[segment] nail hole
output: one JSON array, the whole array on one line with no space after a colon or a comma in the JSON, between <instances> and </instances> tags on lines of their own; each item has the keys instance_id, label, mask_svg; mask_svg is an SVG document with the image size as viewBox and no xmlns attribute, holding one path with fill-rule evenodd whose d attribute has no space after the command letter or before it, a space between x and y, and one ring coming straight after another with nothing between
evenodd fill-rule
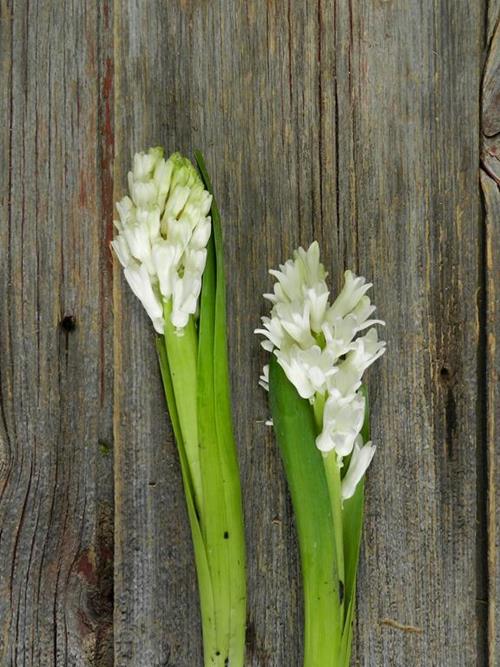
<instances>
[{"instance_id":1,"label":"nail hole","mask_svg":"<svg viewBox=\"0 0 500 667\"><path fill-rule=\"evenodd\" d=\"M449 377L450 373L447 367L442 367L440 371L440 373L441 377L445 378Z\"/></svg>"},{"instance_id":2,"label":"nail hole","mask_svg":"<svg viewBox=\"0 0 500 667\"><path fill-rule=\"evenodd\" d=\"M69 333L74 331L76 327L76 319L74 315L65 315L62 319L60 323L60 326L65 332Z\"/></svg>"},{"instance_id":3,"label":"nail hole","mask_svg":"<svg viewBox=\"0 0 500 667\"><path fill-rule=\"evenodd\" d=\"M152 481L148 482L148 484L150 487L155 487L157 483L156 481Z\"/></svg>"}]
</instances>

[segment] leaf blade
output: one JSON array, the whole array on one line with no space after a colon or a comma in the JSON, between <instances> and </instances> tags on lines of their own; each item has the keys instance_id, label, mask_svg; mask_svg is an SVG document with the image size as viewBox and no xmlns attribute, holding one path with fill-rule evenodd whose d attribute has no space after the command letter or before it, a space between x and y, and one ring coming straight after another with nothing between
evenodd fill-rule
<instances>
[{"instance_id":1,"label":"leaf blade","mask_svg":"<svg viewBox=\"0 0 500 667\"><path fill-rule=\"evenodd\" d=\"M340 650L341 628L341 615L337 566L335 556L335 539L328 488L321 454L315 444L316 427L312 408L308 402L300 397L273 355L270 362L269 387L271 410L278 444L283 462L294 509L299 545L303 583L305 622L304 666L309 667L320 665L327 667L336 665Z\"/></svg>"},{"instance_id":2,"label":"leaf blade","mask_svg":"<svg viewBox=\"0 0 500 667\"><path fill-rule=\"evenodd\" d=\"M224 533L230 567L228 571L230 603L229 622L229 664L238 667L244 663L246 605L245 541L239 470L232 424L231 395L230 391L226 326L226 301L222 231L220 214L202 154L196 150L195 157L205 186L212 195L211 217L213 234L212 238L215 263L215 279L213 353L213 389L216 408L215 418L222 488L224 496L226 529Z\"/></svg>"}]
</instances>

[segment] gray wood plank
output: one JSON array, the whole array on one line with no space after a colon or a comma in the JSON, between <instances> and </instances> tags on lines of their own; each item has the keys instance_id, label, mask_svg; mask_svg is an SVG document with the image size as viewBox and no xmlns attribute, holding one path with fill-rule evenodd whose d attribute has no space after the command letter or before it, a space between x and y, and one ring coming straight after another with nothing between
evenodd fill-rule
<instances>
[{"instance_id":1,"label":"gray wood plank","mask_svg":"<svg viewBox=\"0 0 500 667\"><path fill-rule=\"evenodd\" d=\"M353 23L355 70L355 163L358 212L359 268L373 280L376 301L387 322L388 354L371 377L374 439L380 446L367 484L367 513L359 591L360 603L357 626L357 663L361 665L486 665L486 484L484 364L484 286L482 246L483 226L477 180L480 72L483 44L484 7L479 3L435 1L422 3L356 2Z\"/></svg>"},{"instance_id":2,"label":"gray wood plank","mask_svg":"<svg viewBox=\"0 0 500 667\"><path fill-rule=\"evenodd\" d=\"M498 329L498 314L500 310L500 298L498 286L500 273L500 252L497 229L500 218L500 192L498 184L484 172L481 172L481 181L486 211L486 266L488 278L487 285L487 397L488 414L487 427L488 457L488 531L489 535L488 554L489 600L488 619L488 647L489 665L497 665L497 657L500 653L500 623L498 618L500 607L500 526L499 522L500 492L500 472L499 468L500 452L498 429L500 422L499 380L500 358L497 342L499 334Z\"/></svg>"},{"instance_id":3,"label":"gray wood plank","mask_svg":"<svg viewBox=\"0 0 500 667\"><path fill-rule=\"evenodd\" d=\"M500 448L498 434L500 418L499 382L500 354L498 349L500 300L499 286L500 270L500 249L498 235L498 226L500 219L500 127L498 115L498 107L500 103L500 70L499 65L500 43L500 3L488 3L488 51L483 79L482 102L482 160L481 181L485 210L484 263L486 299L486 381L487 421L486 425L488 474L487 520L488 534L488 665L496 665L500 654L500 498Z\"/></svg>"},{"instance_id":4,"label":"gray wood plank","mask_svg":"<svg viewBox=\"0 0 500 667\"><path fill-rule=\"evenodd\" d=\"M110 272L103 209L106 201L101 164L106 157L100 104L105 84L103 34L106 28L95 7L84 3L2 2L0 23L2 98L1 152L2 156L0 250L0 405L0 661L5 667L27 665L112 665L112 614L113 504L111 465L112 420L111 381L112 362Z\"/></svg>"},{"instance_id":5,"label":"gray wood plank","mask_svg":"<svg viewBox=\"0 0 500 667\"><path fill-rule=\"evenodd\" d=\"M432 1L419 6L411 3L231 3L221 0L211 3L121 3L115 28L118 76L116 110L117 151L116 192L122 194L131 153L153 142L188 152L196 145L205 151L223 213L229 280L229 332L235 417L243 475L249 555L249 665L300 665L300 594L294 533L288 498L271 432L265 428L266 402L255 381L264 358L251 334L264 307L259 294L269 287L266 269L286 258L297 244L319 239L335 286L346 266L357 268L375 282L375 298L388 324L389 353L371 377L374 436L380 447L370 478L357 629L356 662L365 665L462 665L486 663L485 562L486 542L484 416L477 377L484 351L476 294L481 285L482 220L478 187L479 86L485 16L482 3ZM198 664L201 655L190 547L175 454L160 401L157 371L149 323L117 276L115 295L117 326L115 353L120 361L116 383L118 553L116 582L117 651L123 665L147 656L152 664ZM161 485L147 489L152 470Z\"/></svg>"},{"instance_id":6,"label":"gray wood plank","mask_svg":"<svg viewBox=\"0 0 500 667\"><path fill-rule=\"evenodd\" d=\"M489 46L483 79L482 90L482 132L487 137L492 137L500 132L500 20L500 11L496 11L496 16L495 29L489 41Z\"/></svg>"},{"instance_id":7,"label":"gray wood plank","mask_svg":"<svg viewBox=\"0 0 500 667\"><path fill-rule=\"evenodd\" d=\"M0 24L1 152L8 169L0 183L0 656L1 665L201 665L201 641L194 565L175 448L163 402L151 327L109 256L113 200L123 195L132 152L157 143L190 154L195 146L204 150L223 214L229 295L228 327L236 434L239 446L246 513L249 569L248 665L286 667L301 664L300 584L292 513L272 432L264 424L269 408L256 380L265 357L252 333L265 307L260 294L269 288L268 268L287 258L294 247L318 238L334 287L348 265L374 281L374 299L387 323L388 354L370 375L374 438L380 448L369 476L354 665L494 665L498 650L498 469L496 455L498 354L495 348L498 194L492 178L497 173L498 147L495 136L484 143L482 184L488 217L484 227L478 184L480 122L479 93L484 44L491 43L498 4L462 0L323 2L173 2L47 3L33 0L29 3L3 2ZM496 75L488 75L482 128L488 135L497 131Z\"/></svg>"}]
</instances>

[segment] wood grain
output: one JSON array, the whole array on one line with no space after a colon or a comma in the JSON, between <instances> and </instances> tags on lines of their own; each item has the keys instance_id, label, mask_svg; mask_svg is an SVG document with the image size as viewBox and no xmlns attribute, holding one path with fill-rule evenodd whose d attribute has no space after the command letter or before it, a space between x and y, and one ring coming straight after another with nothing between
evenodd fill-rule
<instances>
[{"instance_id":1,"label":"wood grain","mask_svg":"<svg viewBox=\"0 0 500 667\"><path fill-rule=\"evenodd\" d=\"M500 653L500 622L498 618L500 611L500 473L499 462L500 448L498 434L500 419L499 385L500 355L498 346L500 301L499 283L500 271L500 248L498 234L498 224L500 220L500 119L498 111L500 104L500 4L492 3L488 8L488 49L483 79L482 112L482 159L481 182L485 211L485 234L484 238L485 260L484 269L486 318L485 322L486 354L486 383L487 419L486 425L488 478L487 518L488 538L488 656L490 666L497 664Z\"/></svg>"},{"instance_id":2,"label":"wood grain","mask_svg":"<svg viewBox=\"0 0 500 667\"><path fill-rule=\"evenodd\" d=\"M192 552L175 447L165 410L150 323L109 256L113 202L124 194L132 154L150 145L205 153L223 216L228 282L228 331L235 421L245 504L249 578L247 664L256 667L298 667L301 663L301 596L293 518L272 431L264 425L269 409L256 381L265 356L252 332L265 308L261 295L271 284L266 270L287 258L295 246L318 239L334 290L348 266L374 281L373 297L387 326L388 353L371 373L372 431L379 450L369 476L353 664L367 666L494 666L499 654L498 459L498 216L498 79L496 59L499 1L427 0L288 1L160 0L91 3L0 2L1 152L4 158L0 192L0 663L7 667L47 665L142 667L202 665L198 602ZM479 160L485 207L480 197Z\"/></svg>"},{"instance_id":3,"label":"wood grain","mask_svg":"<svg viewBox=\"0 0 500 667\"><path fill-rule=\"evenodd\" d=\"M374 280L376 301L387 322L388 354L372 377L374 439L380 446L368 483L364 557L359 584L361 602L357 626L357 657L360 665L486 665L485 473L484 330L483 225L477 178L479 122L480 63L484 40L481 3L409 3L361 3L353 24L358 65L356 72L356 172L360 271ZM418 635L378 624L383 617L422 629ZM379 595L364 595L363 590L376 590Z\"/></svg>"},{"instance_id":4,"label":"wood grain","mask_svg":"<svg viewBox=\"0 0 500 667\"><path fill-rule=\"evenodd\" d=\"M2 121L1 131L2 178L0 244L0 360L1 399L0 440L0 663L5 666L111 664L113 651L112 632L113 518L111 373L112 369L110 268L103 211L107 200L105 186L111 175L104 173L107 151L102 103L106 93L106 52L102 45L106 18L88 3L2 3L1 31Z\"/></svg>"}]
</instances>

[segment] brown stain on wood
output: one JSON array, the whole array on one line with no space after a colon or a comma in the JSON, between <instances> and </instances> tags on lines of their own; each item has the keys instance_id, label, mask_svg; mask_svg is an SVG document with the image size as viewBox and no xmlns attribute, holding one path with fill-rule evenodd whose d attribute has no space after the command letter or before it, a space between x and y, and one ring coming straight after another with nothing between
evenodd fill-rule
<instances>
[{"instance_id":1,"label":"brown stain on wood","mask_svg":"<svg viewBox=\"0 0 500 667\"><path fill-rule=\"evenodd\" d=\"M405 624L393 619L385 618L380 621L380 625L384 625L395 629L404 632L412 634L423 634L422 628L411 625Z\"/></svg>"}]
</instances>

